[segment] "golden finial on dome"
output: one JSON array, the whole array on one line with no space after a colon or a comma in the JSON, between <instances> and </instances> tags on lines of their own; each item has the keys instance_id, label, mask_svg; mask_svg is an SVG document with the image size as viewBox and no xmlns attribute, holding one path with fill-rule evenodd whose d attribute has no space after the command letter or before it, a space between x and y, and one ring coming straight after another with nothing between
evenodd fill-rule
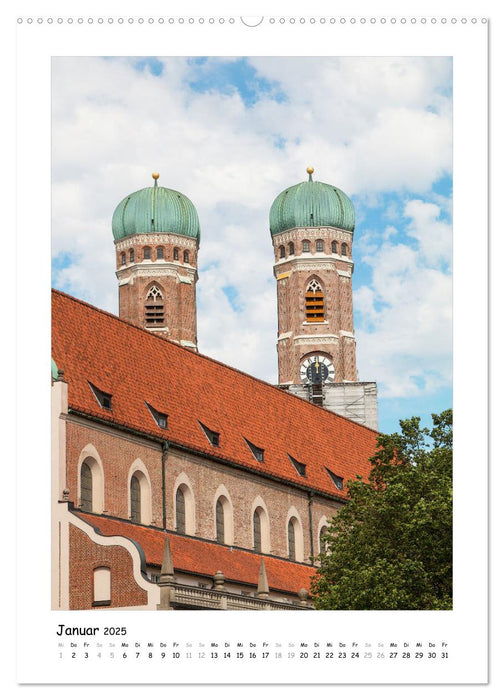
<instances>
[{"instance_id":1,"label":"golden finial on dome","mask_svg":"<svg viewBox=\"0 0 504 700\"><path fill-rule=\"evenodd\" d=\"M314 171L314 168L311 166L310 166L306 168L306 172L310 175L312 175Z\"/></svg>"},{"instance_id":2,"label":"golden finial on dome","mask_svg":"<svg viewBox=\"0 0 504 700\"><path fill-rule=\"evenodd\" d=\"M158 172L154 172L153 174L152 172L152 178L157 181L158 180L160 176Z\"/></svg>"}]
</instances>

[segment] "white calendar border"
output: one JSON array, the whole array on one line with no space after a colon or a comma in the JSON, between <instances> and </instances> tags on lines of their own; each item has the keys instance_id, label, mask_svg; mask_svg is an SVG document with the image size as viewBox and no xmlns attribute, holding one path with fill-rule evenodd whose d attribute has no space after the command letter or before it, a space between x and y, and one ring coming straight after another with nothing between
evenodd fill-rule
<instances>
[{"instance_id":1,"label":"white calendar border","mask_svg":"<svg viewBox=\"0 0 504 700\"><path fill-rule=\"evenodd\" d=\"M399 29L389 21L372 35L371 24L349 25L338 37L339 54L378 55L386 45L388 55L454 55L455 162L454 177L454 226L468 232L479 229L482 240L476 267L467 252L455 246L455 502L456 533L455 564L455 603L453 613L304 613L301 619L305 636L332 628L335 619L346 637L351 633L364 639L385 626L392 632L397 622L401 630L448 640L452 649L478 640L477 659L463 654L443 677L415 678L398 669L391 677L370 676L369 682L407 682L484 683L486 676L487 641L486 452L486 328L480 327L481 347L466 347L462 320L467 308L486 306L485 232L481 231L481 218L486 209L486 40L482 26L446 25L444 35L432 27L422 35L409 24ZM37 242L38 250L48 253L50 224L49 73L50 55L123 54L166 55L161 33L154 26L108 27L106 46L101 43L95 28L88 26L84 37L47 24L33 28L28 41L21 36L18 60L20 109L18 115L18 192L28 177L39 186L34 207L44 224L45 237ZM30 481L18 483L18 606L20 682L86 682L90 671L83 667L81 674L54 666L52 656L55 626L63 619L90 620L90 613L54 613L43 607L49 599L49 514L39 496L45 493L49 504L49 486L43 469L34 469ZM19 327L18 367L31 367L19 379L18 424L22 433L24 407L30 404L32 415L37 415L36 425L30 424L30 444L18 442L18 464L32 464L34 443L38 454L49 453L47 387L48 310L46 298L36 300L36 322L28 329ZM261 38L260 51L254 32L228 32L225 50L215 51L217 25L202 28L181 26L178 41L170 53L182 55L213 54L313 55L314 40L306 41L303 27L293 26L279 38L277 27ZM249 633L262 637L272 614L228 613L218 619L223 637L232 636L245 619ZM481 370L481 385L471 386L471 401L479 407L476 421L462 392L466 367L475 364L475 353ZM109 612L101 619L124 620L128 626L157 625L160 617L149 613ZM26 276L49 288L49 269L39 270L37 261L24 258L17 276L18 284ZM193 634L209 614L192 612L185 619L170 618L170 625L180 636L188 624L194 624ZM300 617L295 613L282 613L281 623L286 639L299 635ZM462 275L457 278L457 265L477 281L477 299L468 296ZM257 672L245 676L226 669L227 682L254 682ZM302 675L277 678L274 671L263 682L303 682ZM138 677L122 670L112 682L138 682ZM354 672L353 677L323 678L322 682L363 682ZM210 668L200 682L224 682ZM93 682L110 682L110 668L105 675L93 675ZM37 661L27 668L28 650L37 650ZM27 503L32 504L30 522L26 520ZM24 226L24 212L18 212L20 228ZM477 495L472 480L477 473ZM35 354L31 339L38 338ZM37 571L36 586L30 572ZM88 2L85 17L92 16ZM160 675L153 682L167 682ZM17 291L23 305L23 289ZM468 208L469 192L474 206ZM458 464L464 464L463 472L458 473ZM474 582L474 571L482 572ZM471 550L470 561L467 556L468 543ZM33 401L33 385L38 390ZM123 16L129 16L123 3ZM271 628L279 626L276 617Z\"/></svg>"}]
</instances>

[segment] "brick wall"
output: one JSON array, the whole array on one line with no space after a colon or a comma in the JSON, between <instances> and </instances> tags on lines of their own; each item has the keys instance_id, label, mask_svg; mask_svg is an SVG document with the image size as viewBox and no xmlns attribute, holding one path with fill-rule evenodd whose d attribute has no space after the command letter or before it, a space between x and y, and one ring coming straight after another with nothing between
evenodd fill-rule
<instances>
[{"instance_id":1,"label":"brick wall","mask_svg":"<svg viewBox=\"0 0 504 700\"><path fill-rule=\"evenodd\" d=\"M289 512L297 513L303 530L304 548L304 561L310 561L310 518L307 492L239 469L216 463L205 457L186 453L171 447L166 458L165 478L166 482L166 528L171 530L175 529L175 493L180 483L185 483L193 494L195 513L195 528L194 535L211 540L216 539L215 504L218 495L224 492L232 505L234 534L232 545L253 549L253 508L257 498L269 517L271 553L284 557L288 557L287 526ZM79 461L86 446L92 445L99 457L104 473L104 510L107 515L128 519L128 476L135 460L140 459L145 466L151 482L152 504L152 525L163 528L162 475L162 453L160 445L93 425L89 422L70 419L67 430L67 485L70 491L69 499L79 506L78 482ZM331 500L316 497L312 505L313 538L315 543L314 554L318 553L316 525L324 515L329 520L340 505Z\"/></svg>"},{"instance_id":2,"label":"brick wall","mask_svg":"<svg viewBox=\"0 0 504 700\"><path fill-rule=\"evenodd\" d=\"M111 569L111 604L104 609L130 606L147 605L147 592L141 589L135 581L133 575L133 564L129 551L117 545L103 546L92 542L86 534L74 526L70 524L69 536L70 540L69 584L70 588L70 609L92 609L93 593L94 569L98 567L106 567Z\"/></svg>"}]
</instances>

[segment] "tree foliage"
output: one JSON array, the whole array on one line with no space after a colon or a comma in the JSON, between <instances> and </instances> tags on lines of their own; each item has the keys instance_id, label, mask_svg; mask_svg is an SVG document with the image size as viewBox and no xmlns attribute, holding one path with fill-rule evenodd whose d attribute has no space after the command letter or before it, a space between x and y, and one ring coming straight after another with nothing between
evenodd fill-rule
<instances>
[{"instance_id":1,"label":"tree foliage","mask_svg":"<svg viewBox=\"0 0 504 700\"><path fill-rule=\"evenodd\" d=\"M326 553L321 555L320 567L311 584L315 607L319 609L393 609L407 610L452 609L452 411L448 410L433 416L433 429L421 428L418 416L400 422L401 433L379 436L368 483L360 477L348 484L349 502L338 511L325 534Z\"/></svg>"}]
</instances>

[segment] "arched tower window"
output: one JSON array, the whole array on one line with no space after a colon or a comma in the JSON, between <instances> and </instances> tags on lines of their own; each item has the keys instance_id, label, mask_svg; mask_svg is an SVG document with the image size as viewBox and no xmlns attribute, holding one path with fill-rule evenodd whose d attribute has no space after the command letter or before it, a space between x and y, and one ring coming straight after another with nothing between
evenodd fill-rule
<instances>
[{"instance_id":1,"label":"arched tower window","mask_svg":"<svg viewBox=\"0 0 504 700\"><path fill-rule=\"evenodd\" d=\"M178 487L176 494L176 529L178 533L182 534L186 534L186 508L185 497L183 487Z\"/></svg>"},{"instance_id":2,"label":"arched tower window","mask_svg":"<svg viewBox=\"0 0 504 700\"><path fill-rule=\"evenodd\" d=\"M143 250L143 256L144 260L150 260L151 258L151 251L150 247L144 247Z\"/></svg>"},{"instance_id":3,"label":"arched tower window","mask_svg":"<svg viewBox=\"0 0 504 700\"><path fill-rule=\"evenodd\" d=\"M341 246L341 255L343 256L347 256L348 252L348 247L346 243L342 243Z\"/></svg>"},{"instance_id":4,"label":"arched tower window","mask_svg":"<svg viewBox=\"0 0 504 700\"><path fill-rule=\"evenodd\" d=\"M121 265L126 265L126 253L123 252L121 255Z\"/></svg>"},{"instance_id":5,"label":"arched tower window","mask_svg":"<svg viewBox=\"0 0 504 700\"><path fill-rule=\"evenodd\" d=\"M316 239L316 251L319 252L323 252L324 250L324 243L322 239L318 239L317 241Z\"/></svg>"},{"instance_id":6,"label":"arched tower window","mask_svg":"<svg viewBox=\"0 0 504 700\"><path fill-rule=\"evenodd\" d=\"M183 262L185 263L189 263L189 254L188 250L184 250L183 253Z\"/></svg>"},{"instance_id":7,"label":"arched tower window","mask_svg":"<svg viewBox=\"0 0 504 700\"><path fill-rule=\"evenodd\" d=\"M337 253L337 243L334 239L331 244L332 253Z\"/></svg>"},{"instance_id":8,"label":"arched tower window","mask_svg":"<svg viewBox=\"0 0 504 700\"><path fill-rule=\"evenodd\" d=\"M179 259L179 250L178 248L174 248L173 253L173 259L178 261Z\"/></svg>"},{"instance_id":9,"label":"arched tower window","mask_svg":"<svg viewBox=\"0 0 504 700\"><path fill-rule=\"evenodd\" d=\"M135 258L134 249L130 249L129 254L129 258L130 262L134 262Z\"/></svg>"},{"instance_id":10,"label":"arched tower window","mask_svg":"<svg viewBox=\"0 0 504 700\"><path fill-rule=\"evenodd\" d=\"M303 240L302 243L302 248L303 252L310 252L310 242L307 240Z\"/></svg>"},{"instance_id":11,"label":"arched tower window","mask_svg":"<svg viewBox=\"0 0 504 700\"><path fill-rule=\"evenodd\" d=\"M307 286L305 299L306 319L307 322L323 322L325 317L324 310L324 296L322 288L320 284L317 280L312 280Z\"/></svg>"},{"instance_id":12,"label":"arched tower window","mask_svg":"<svg viewBox=\"0 0 504 700\"><path fill-rule=\"evenodd\" d=\"M294 244L295 243L291 242L289 244L289 255L294 255Z\"/></svg>"},{"instance_id":13,"label":"arched tower window","mask_svg":"<svg viewBox=\"0 0 504 700\"><path fill-rule=\"evenodd\" d=\"M281 258L285 258L285 246L283 245L281 245L279 249L279 257Z\"/></svg>"},{"instance_id":14,"label":"arched tower window","mask_svg":"<svg viewBox=\"0 0 504 700\"><path fill-rule=\"evenodd\" d=\"M131 518L132 522L137 523L141 523L141 494L140 483L137 477L134 474L131 479L130 486L130 502Z\"/></svg>"},{"instance_id":15,"label":"arched tower window","mask_svg":"<svg viewBox=\"0 0 504 700\"><path fill-rule=\"evenodd\" d=\"M164 259L164 249L162 246L158 246L160 247L157 247L156 252L157 259L160 260Z\"/></svg>"},{"instance_id":16,"label":"arched tower window","mask_svg":"<svg viewBox=\"0 0 504 700\"><path fill-rule=\"evenodd\" d=\"M145 327L160 327L164 325L164 309L163 296L161 291L157 285L153 285L148 292L145 305Z\"/></svg>"},{"instance_id":17,"label":"arched tower window","mask_svg":"<svg viewBox=\"0 0 504 700\"><path fill-rule=\"evenodd\" d=\"M81 465L80 484L80 501L82 510L89 512L93 512L93 486L92 471L89 465L85 462Z\"/></svg>"}]
</instances>

